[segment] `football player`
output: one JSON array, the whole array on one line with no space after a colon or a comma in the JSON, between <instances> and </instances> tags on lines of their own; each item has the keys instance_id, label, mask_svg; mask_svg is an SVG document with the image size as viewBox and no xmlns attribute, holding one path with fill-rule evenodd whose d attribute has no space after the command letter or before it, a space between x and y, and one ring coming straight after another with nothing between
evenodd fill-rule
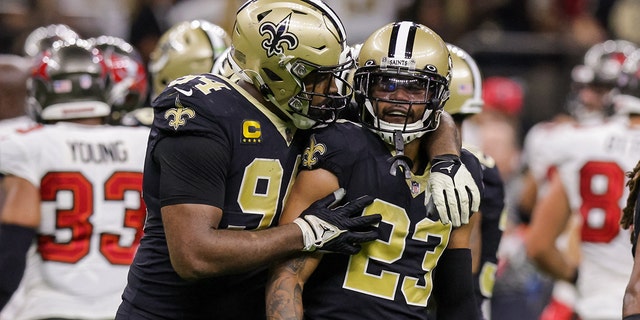
<instances>
[{"instance_id":1,"label":"football player","mask_svg":"<svg viewBox=\"0 0 640 320\"><path fill-rule=\"evenodd\" d=\"M303 0L256 0L247 2L238 10L232 37L231 64L241 80L237 83L210 73L190 75L173 80L153 102L155 115L147 151L143 189L148 211L144 236L132 265L117 319L168 318L264 319L264 288L269 264L297 252L320 249L335 252L354 253L353 244L375 239L377 233L369 228L381 216L350 217L372 201L370 197L355 200L344 206L336 207L331 204L342 199L344 192L338 191L310 207L297 222L276 227L284 200L289 192L306 139L304 131L314 125L332 121L348 101L351 95L338 93L337 74L351 64L340 59L346 48L345 30L336 14L321 1ZM432 155L459 152L452 131L439 132L442 139L432 145ZM454 163L453 173L437 185L448 191L470 184L459 174L466 171ZM450 211L455 215L468 210L466 204L458 211L457 203Z\"/></svg>"},{"instance_id":2,"label":"football player","mask_svg":"<svg viewBox=\"0 0 640 320\"><path fill-rule=\"evenodd\" d=\"M555 151L573 147L562 144L563 139L556 139L572 131L578 126L596 126L608 120L613 113L612 99L618 90L616 86L624 61L637 48L633 43L622 40L607 40L591 47L584 55L582 64L575 65L571 73L571 90L567 107L568 116L562 113L552 120L539 123L533 126L525 136L523 157L525 168L522 181L523 185L518 206L520 216L524 222L528 223L534 206L547 192L548 181L555 172L555 166L559 161L558 156L563 154ZM558 279L554 284L551 300L543 312L541 320L570 320L573 316L577 293L573 284ZM559 241L563 251L570 251L567 246L578 241L579 227L572 220L564 231Z\"/></svg>"},{"instance_id":3,"label":"football player","mask_svg":"<svg viewBox=\"0 0 640 320\"><path fill-rule=\"evenodd\" d=\"M104 126L112 110L106 102L107 86L107 68L99 51L83 39L69 43L59 40L42 53L29 78L29 105L33 113L43 125L13 134L0 141L0 172L5 176L1 184L6 194L6 201L0 212L0 307L4 307L22 278L25 292L14 319L104 319L113 317L120 302L128 269L140 240L145 216L145 206L141 196L142 174L148 129Z\"/></svg>"},{"instance_id":4,"label":"football player","mask_svg":"<svg viewBox=\"0 0 640 320\"><path fill-rule=\"evenodd\" d=\"M360 211L370 200L364 199L334 210L328 209L329 203L341 200L342 193L308 210L309 220L304 231L296 223L269 229L277 222L283 199L295 174L294 170L299 158L302 135L299 131L315 123L314 117L329 119L336 108L346 103L348 96L334 94L328 84L333 82L334 74L344 67L338 64L340 54L344 49L344 29L333 12L319 1L280 1L260 0L248 2L239 9L233 36L232 60L244 77L238 84L210 73L194 74L172 79L153 102L155 117L149 142L147 162L145 166L144 193L149 212L145 229L145 235L132 266L117 319L170 318L263 319L264 315L264 287L267 267L271 261L301 250L327 249L340 252L340 243L371 240L375 232L359 237L354 233L344 232L349 225L364 227L376 221L375 217L363 221L348 219L351 211ZM313 232L322 226L331 226L333 233ZM169 55L164 63L180 68ZM301 36L313 31L314 37ZM152 73L160 69L151 66ZM214 64L209 58L209 69Z\"/></svg>"},{"instance_id":5,"label":"football player","mask_svg":"<svg viewBox=\"0 0 640 320\"><path fill-rule=\"evenodd\" d=\"M437 157L430 162L420 148L438 126L445 101L449 94L451 59L446 45L438 35L426 26L407 21L388 24L373 33L362 45L354 78L357 101L360 108L360 123L343 120L327 126L313 129L302 157L301 167L284 209L280 223L298 222L297 217L308 205L341 187L349 191L345 198L354 200L367 193L377 199L363 211L363 217L376 213L382 214L378 240L361 244L361 251L353 256L344 255L302 254L275 266L267 290L267 314L269 319L361 319L384 318L425 319L430 297L437 300L438 319L478 319L478 312L473 293L469 239L476 215L472 216L470 223L454 229L452 223L444 224L428 204L433 194L428 186L430 177L443 171L454 170L453 164L444 157ZM481 187L480 164L472 155L464 153L474 161L470 171L478 174L475 181Z\"/></svg>"},{"instance_id":6,"label":"football player","mask_svg":"<svg viewBox=\"0 0 640 320\"><path fill-rule=\"evenodd\" d=\"M474 282L476 295L476 301L482 309L481 304L491 298L497 269L497 252L504 228L505 191L503 182L494 159L483 153L478 147L468 145L463 142L463 147L473 153L480 162L482 170L482 181L484 189L481 199L480 208L472 239L472 251ZM452 78L449 86L450 96L443 110L452 115L460 131L461 137L464 120L481 112L484 104L482 97L482 79L480 71L475 61L466 51L452 44L447 44L452 58ZM488 313L484 311L484 318L489 319Z\"/></svg>"},{"instance_id":7,"label":"football player","mask_svg":"<svg viewBox=\"0 0 640 320\"><path fill-rule=\"evenodd\" d=\"M537 264L539 268L555 278L575 284L578 292L575 304L575 311L581 319L622 319L623 292L631 273L632 260L627 253L631 250L628 231L621 228L619 224L628 190L625 190L625 172L632 170L640 157L640 153L636 145L640 140L638 99L634 96L638 93L634 90L627 94L616 96L613 100L613 108L620 121L609 121L600 125L582 126L564 134L556 144L565 148L553 150L559 160L556 165L557 171L550 179L547 193L535 207L526 240L528 254ZM562 254L554 243L573 215L580 220L579 234L581 256L579 261L571 254ZM640 53L634 52L627 56L621 69L623 73L618 75L618 81L636 78ZM628 82L618 89L628 90L632 82Z\"/></svg>"}]
</instances>

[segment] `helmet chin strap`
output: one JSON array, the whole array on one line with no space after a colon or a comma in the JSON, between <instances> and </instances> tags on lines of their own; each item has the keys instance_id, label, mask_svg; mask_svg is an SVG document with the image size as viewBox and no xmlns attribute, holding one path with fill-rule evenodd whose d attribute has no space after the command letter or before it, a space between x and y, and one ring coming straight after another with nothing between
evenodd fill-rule
<instances>
[{"instance_id":1,"label":"helmet chin strap","mask_svg":"<svg viewBox=\"0 0 640 320\"><path fill-rule=\"evenodd\" d=\"M410 158L404 155L404 139L401 130L397 130L393 133L395 152L396 150L396 154L391 160L392 162L390 170L390 175L396 176L399 167L403 171L406 179L411 179L411 174L412 162Z\"/></svg>"}]
</instances>

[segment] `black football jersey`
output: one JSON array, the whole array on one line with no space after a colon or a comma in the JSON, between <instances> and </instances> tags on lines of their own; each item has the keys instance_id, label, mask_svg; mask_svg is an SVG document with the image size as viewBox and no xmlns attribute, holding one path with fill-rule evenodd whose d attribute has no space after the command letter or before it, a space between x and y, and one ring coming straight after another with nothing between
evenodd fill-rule
<instances>
[{"instance_id":1,"label":"black football jersey","mask_svg":"<svg viewBox=\"0 0 640 320\"><path fill-rule=\"evenodd\" d=\"M341 121L325 128L315 129L303 154L301 170L321 168L331 171L337 176L340 186L347 190L346 199L351 200L366 194L375 197L375 201L364 210L363 214L381 213L382 217L380 239L363 245L360 252L355 255L326 254L315 271L305 285L303 299L305 310L305 319L425 319L426 306L432 290L432 272L448 241L452 225L444 225L427 217L425 203L425 195L428 177L428 167L422 175L412 175L408 180L401 171L394 176L390 172L393 153L377 134L356 124L346 121Z\"/></svg>"},{"instance_id":2,"label":"black football jersey","mask_svg":"<svg viewBox=\"0 0 640 320\"><path fill-rule=\"evenodd\" d=\"M155 116L148 144L143 183L144 198L148 209L144 235L129 274L129 283L123 296L125 302L155 318L180 319L261 319L265 317L264 294L266 279L266 268L242 274L212 278L204 281L188 282L180 278L171 266L160 210L162 206L185 203L209 204L223 209L223 214L219 228L256 230L276 225L282 208L282 202L292 183L300 158L301 150L296 146L303 146L308 139L299 137L305 133L277 117L241 88L226 80L210 74L183 77L174 81L153 102ZM166 163L161 172L160 163Z\"/></svg>"},{"instance_id":3,"label":"black football jersey","mask_svg":"<svg viewBox=\"0 0 640 320\"><path fill-rule=\"evenodd\" d=\"M484 192L481 198L480 212L482 212L481 231L482 246L481 246L480 269L478 274L474 275L476 278L476 301L481 304L483 300L491 297L495 280L495 273L497 270L497 252L503 231L501 225L505 211L505 195L504 184L500 175L499 170L494 160L477 149L468 147L479 160L482 167Z\"/></svg>"}]
</instances>

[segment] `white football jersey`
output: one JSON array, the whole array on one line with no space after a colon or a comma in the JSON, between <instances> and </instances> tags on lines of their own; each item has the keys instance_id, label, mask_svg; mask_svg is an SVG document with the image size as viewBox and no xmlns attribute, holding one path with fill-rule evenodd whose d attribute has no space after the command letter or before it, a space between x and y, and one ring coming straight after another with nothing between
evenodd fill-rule
<instances>
[{"instance_id":1,"label":"white football jersey","mask_svg":"<svg viewBox=\"0 0 640 320\"><path fill-rule=\"evenodd\" d=\"M0 172L24 178L40 189L41 201L41 220L36 241L37 251L30 255L22 284L25 291L24 299L16 312L15 319L39 319L52 317L94 319L113 318L121 300L121 295L126 284L127 272L141 236L146 212L141 193L142 174L149 129L145 127L101 126L91 126L62 122L54 125L41 126L29 131L10 135L0 141Z\"/></svg>"},{"instance_id":2,"label":"white football jersey","mask_svg":"<svg viewBox=\"0 0 640 320\"><path fill-rule=\"evenodd\" d=\"M567 132L575 129L575 124L567 122L540 122L529 129L525 138L523 146L523 161L527 164L528 168L534 177L539 188L538 193L539 198L546 192L546 184L550 170L554 167L557 162L558 155L557 150L564 146L559 146L557 137L561 137Z\"/></svg>"},{"instance_id":3,"label":"white football jersey","mask_svg":"<svg viewBox=\"0 0 640 320\"><path fill-rule=\"evenodd\" d=\"M21 117L12 118L8 119L0 120L0 139L5 136L14 132L18 130L24 130L36 125L37 125L32 119L27 116L19 116Z\"/></svg>"},{"instance_id":4,"label":"white football jersey","mask_svg":"<svg viewBox=\"0 0 640 320\"><path fill-rule=\"evenodd\" d=\"M558 172L561 178L573 212L582 216L581 241L582 258L577 286L579 294L575 307L582 320L599 319L621 319L623 294L633 266L628 230L623 230L619 224L628 193L625 173L632 170L640 157L640 128L633 129L625 122L612 122L607 124L565 131L563 136L556 136L560 145L565 146L563 150L556 150L558 158Z\"/></svg>"}]
</instances>

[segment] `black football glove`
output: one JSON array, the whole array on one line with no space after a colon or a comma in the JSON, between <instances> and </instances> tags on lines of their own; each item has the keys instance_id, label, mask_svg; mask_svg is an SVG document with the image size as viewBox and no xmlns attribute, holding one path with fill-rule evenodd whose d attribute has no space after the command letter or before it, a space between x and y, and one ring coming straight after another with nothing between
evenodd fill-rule
<instances>
[{"instance_id":1,"label":"black football glove","mask_svg":"<svg viewBox=\"0 0 640 320\"><path fill-rule=\"evenodd\" d=\"M464 224L468 224L471 213L479 211L480 197L480 192L471 174L457 155L444 155L436 156L431 162L431 167L429 179L429 188L433 199L425 199L425 201L433 201L443 224L447 224L452 223L453 227L458 227Z\"/></svg>"},{"instance_id":2,"label":"black football glove","mask_svg":"<svg viewBox=\"0 0 640 320\"><path fill-rule=\"evenodd\" d=\"M320 248L322 251L346 254L354 254L360 251L360 243L376 240L379 236L377 225L381 220L381 214L361 216L361 211L375 199L366 195L340 206L335 207L345 195L345 191L342 187L333 193L315 202L302 212L300 216L293 221L302 229L304 244L303 251L313 251Z\"/></svg>"}]
</instances>

